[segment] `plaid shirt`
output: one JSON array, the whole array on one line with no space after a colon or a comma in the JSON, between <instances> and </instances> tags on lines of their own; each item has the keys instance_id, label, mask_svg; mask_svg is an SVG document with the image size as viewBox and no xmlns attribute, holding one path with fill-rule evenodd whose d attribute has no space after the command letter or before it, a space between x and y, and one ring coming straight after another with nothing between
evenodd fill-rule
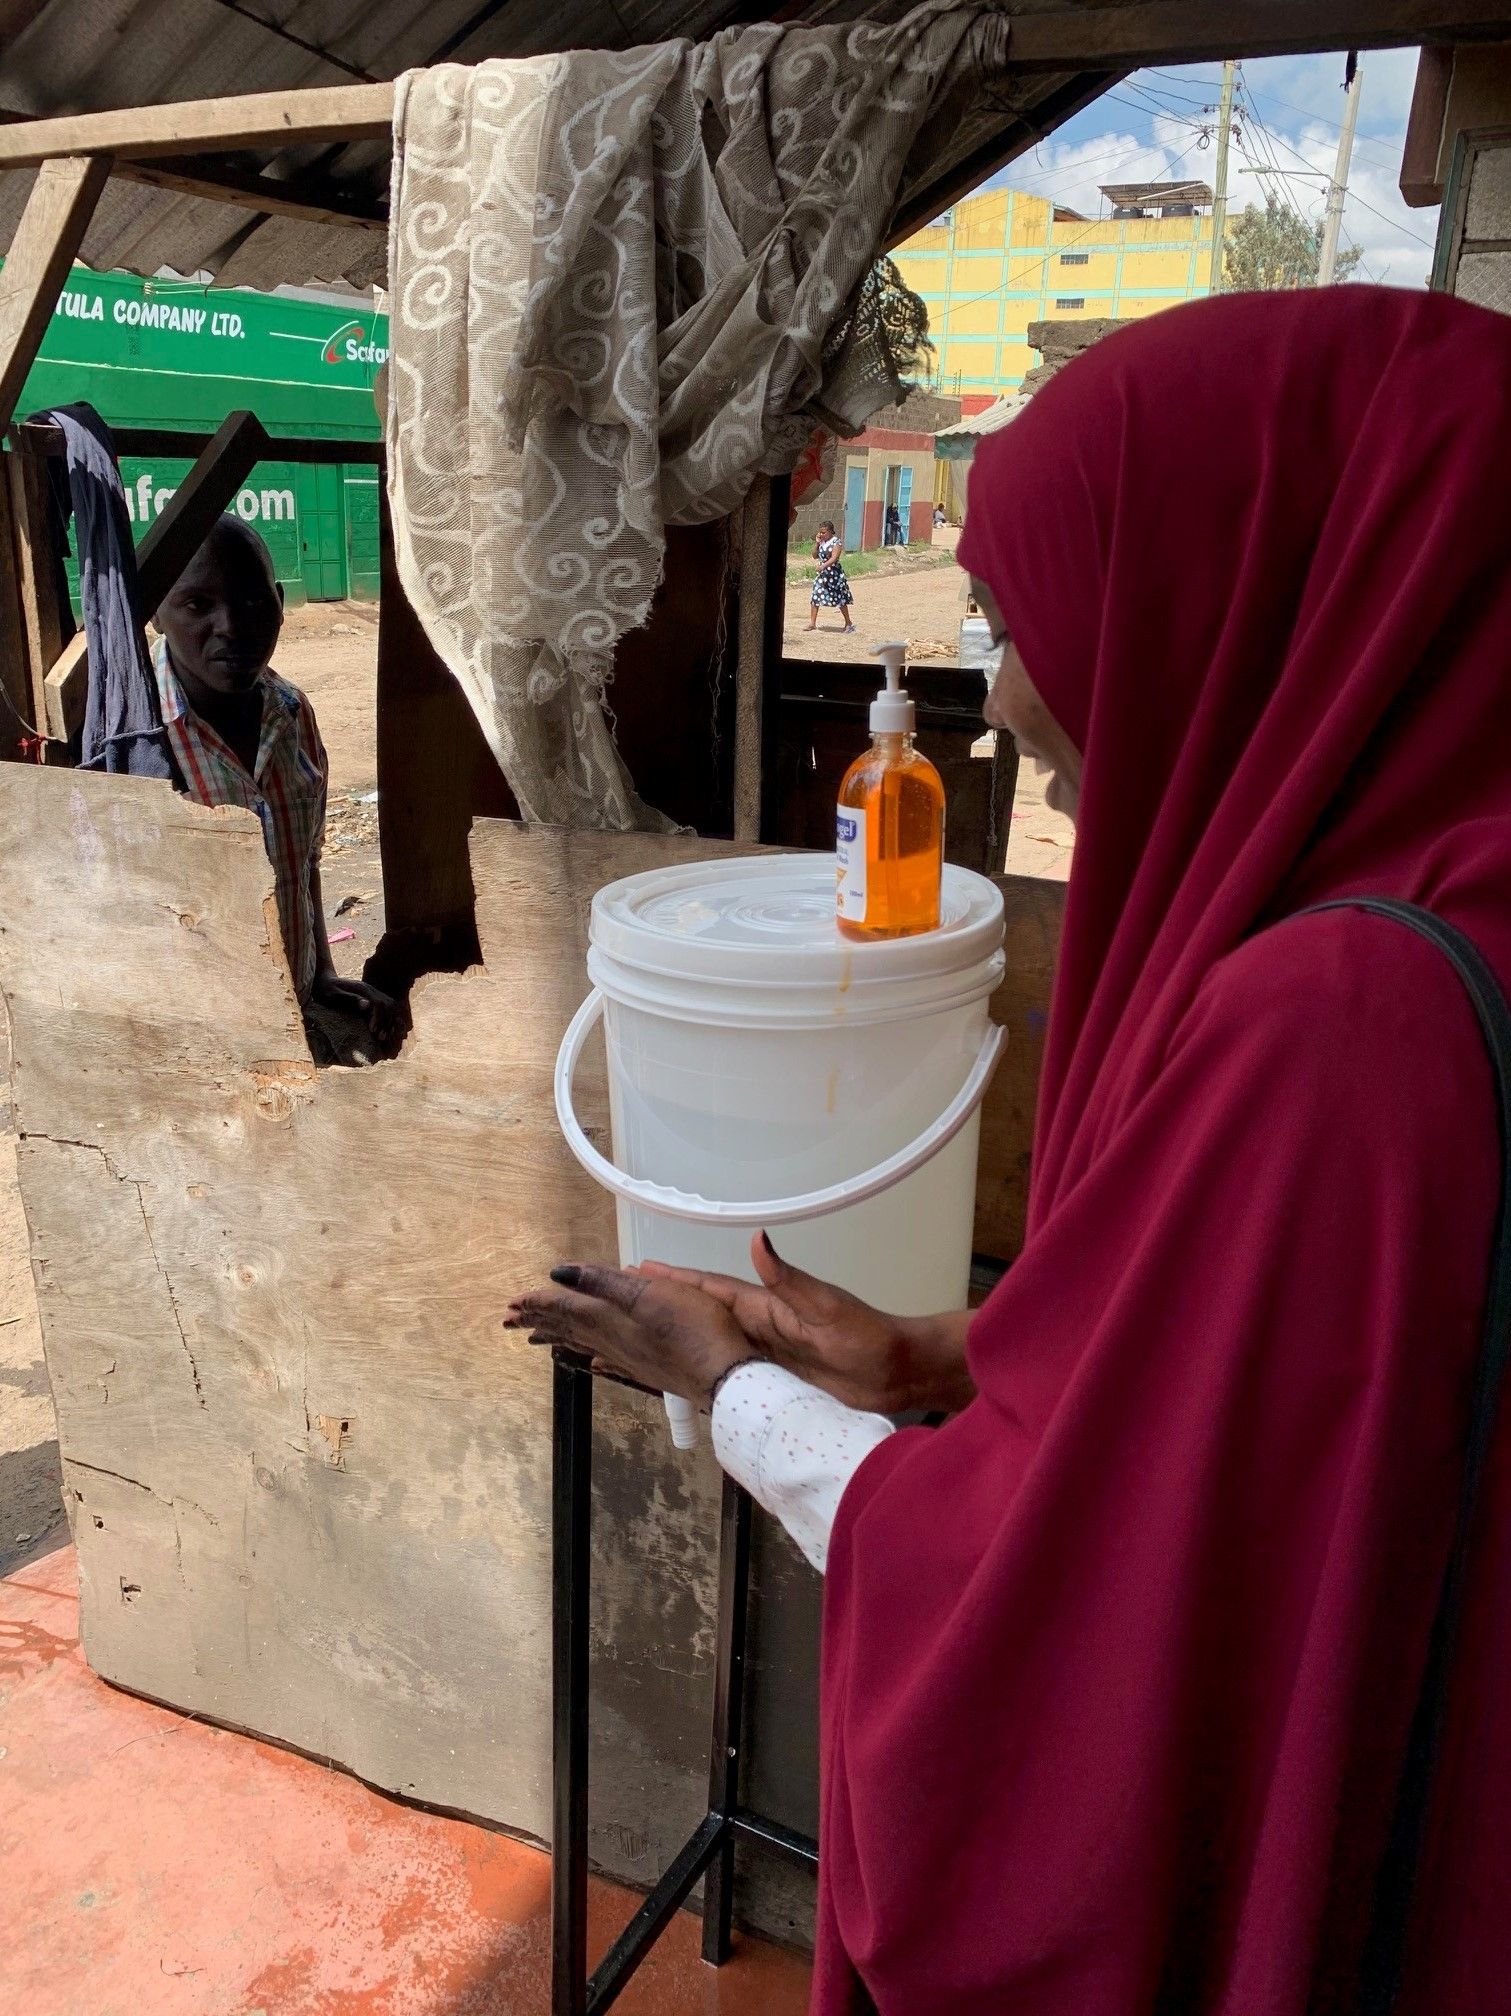
<instances>
[{"instance_id":1,"label":"plaid shirt","mask_svg":"<svg viewBox=\"0 0 1511 2016\"><path fill-rule=\"evenodd\" d=\"M269 668L261 676L263 715L254 775L250 775L224 741L189 706L171 663L165 638L154 645L153 660L164 724L188 796L205 805L238 805L257 812L275 879L280 920L288 959L301 1001L308 998L316 968L315 923L310 884L323 844L329 765L308 697Z\"/></svg>"}]
</instances>

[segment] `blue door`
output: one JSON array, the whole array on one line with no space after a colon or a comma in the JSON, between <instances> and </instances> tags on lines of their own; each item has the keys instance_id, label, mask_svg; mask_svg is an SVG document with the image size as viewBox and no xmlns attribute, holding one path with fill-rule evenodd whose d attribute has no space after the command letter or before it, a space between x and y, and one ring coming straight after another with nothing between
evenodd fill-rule
<instances>
[{"instance_id":1,"label":"blue door","mask_svg":"<svg viewBox=\"0 0 1511 2016\"><path fill-rule=\"evenodd\" d=\"M862 464L846 467L844 545L847 552L859 552L862 546L866 479L866 467Z\"/></svg>"},{"instance_id":2,"label":"blue door","mask_svg":"<svg viewBox=\"0 0 1511 2016\"><path fill-rule=\"evenodd\" d=\"M901 543L906 546L910 541L910 516L913 469L908 466L903 466L900 471L898 499L898 509L901 531Z\"/></svg>"}]
</instances>

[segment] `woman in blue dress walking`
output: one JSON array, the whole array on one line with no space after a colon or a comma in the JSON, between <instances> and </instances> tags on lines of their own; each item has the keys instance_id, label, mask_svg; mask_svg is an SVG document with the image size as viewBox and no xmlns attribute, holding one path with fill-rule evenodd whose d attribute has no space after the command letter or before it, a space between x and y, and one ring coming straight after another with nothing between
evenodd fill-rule
<instances>
[{"instance_id":1,"label":"woman in blue dress walking","mask_svg":"<svg viewBox=\"0 0 1511 2016\"><path fill-rule=\"evenodd\" d=\"M854 634L856 628L849 615L853 598L849 580L841 564L843 546L832 521L824 520L818 525L813 557L820 565L812 587L809 631L816 629L819 611L823 606L841 609L845 634Z\"/></svg>"}]
</instances>

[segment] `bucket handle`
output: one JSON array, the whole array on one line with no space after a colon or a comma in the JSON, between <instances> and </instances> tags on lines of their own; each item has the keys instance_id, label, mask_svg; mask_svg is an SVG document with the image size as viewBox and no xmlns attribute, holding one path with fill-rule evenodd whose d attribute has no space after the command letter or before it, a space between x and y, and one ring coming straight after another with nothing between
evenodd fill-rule
<instances>
[{"instance_id":1,"label":"bucket handle","mask_svg":"<svg viewBox=\"0 0 1511 2016\"><path fill-rule=\"evenodd\" d=\"M964 1083L946 1109L910 1143L855 1177L798 1196L758 1201L718 1201L627 1175L591 1144L573 1108L575 1070L589 1035L605 1011L603 991L594 988L577 1012L564 1035L556 1062L554 1084L556 1110L561 1132L575 1157L600 1185L622 1200L672 1218L737 1227L775 1227L827 1215L878 1196L918 1170L953 1140L975 1114L998 1067L1006 1040L1006 1029L991 1025Z\"/></svg>"}]
</instances>

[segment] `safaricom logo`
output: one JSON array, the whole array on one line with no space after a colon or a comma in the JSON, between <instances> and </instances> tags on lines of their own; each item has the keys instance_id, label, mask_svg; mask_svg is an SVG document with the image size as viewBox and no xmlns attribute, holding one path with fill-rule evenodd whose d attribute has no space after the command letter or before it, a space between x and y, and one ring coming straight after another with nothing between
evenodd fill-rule
<instances>
[{"instance_id":1,"label":"safaricom logo","mask_svg":"<svg viewBox=\"0 0 1511 2016\"><path fill-rule=\"evenodd\" d=\"M353 320L339 328L328 340L322 352L323 361L331 366L344 362L382 365L389 357L389 349L369 337L363 323Z\"/></svg>"},{"instance_id":2,"label":"safaricom logo","mask_svg":"<svg viewBox=\"0 0 1511 2016\"><path fill-rule=\"evenodd\" d=\"M287 488L266 488L259 491L248 487L241 490L235 498L233 508L242 521L296 522L294 492ZM177 485L162 485L150 470L140 473L134 485L125 488L125 500L128 517L134 525L144 525L159 517L176 493Z\"/></svg>"}]
</instances>

